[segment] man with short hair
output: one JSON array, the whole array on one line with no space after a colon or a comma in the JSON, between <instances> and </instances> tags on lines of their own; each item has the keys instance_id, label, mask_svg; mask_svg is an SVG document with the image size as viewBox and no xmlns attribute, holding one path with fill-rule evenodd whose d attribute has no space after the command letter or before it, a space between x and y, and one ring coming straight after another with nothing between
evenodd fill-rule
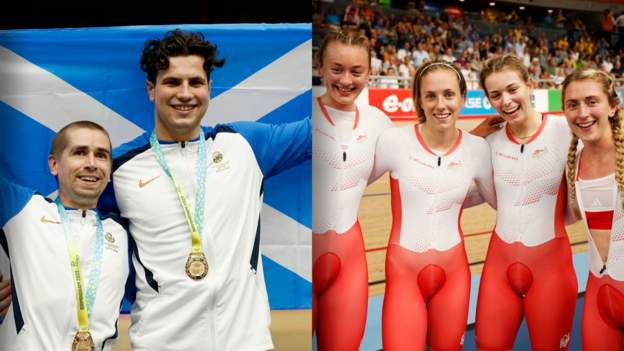
<instances>
[{"instance_id":1,"label":"man with short hair","mask_svg":"<svg viewBox=\"0 0 624 351\"><path fill-rule=\"evenodd\" d=\"M61 129L54 138L48 161L50 172L56 177L58 184L58 196L55 202L30 190L9 182L0 176L0 245L10 260L10 266L0 268L13 287L12 304L0 328L0 350L111 350L117 335L117 321L128 273L127 234L123 227L111 218L103 216L95 209L99 198L110 178L111 168L111 144L108 134L101 126L89 121L78 121L70 124Z\"/></svg>"},{"instance_id":2,"label":"man with short hair","mask_svg":"<svg viewBox=\"0 0 624 351\"><path fill-rule=\"evenodd\" d=\"M150 40L145 43L140 67L147 73L147 93L154 106L155 128L116 149L114 153L112 190L101 206L117 211L129 221L137 290L132 310L131 341L134 350L265 350L273 348L269 327L270 315L260 256L260 211L262 204L264 179L311 158L311 119L289 124L275 125L247 122L201 127L201 121L209 105L212 70L225 62L217 58L216 48L200 34L176 30L167 33L162 40Z\"/></svg>"}]
</instances>

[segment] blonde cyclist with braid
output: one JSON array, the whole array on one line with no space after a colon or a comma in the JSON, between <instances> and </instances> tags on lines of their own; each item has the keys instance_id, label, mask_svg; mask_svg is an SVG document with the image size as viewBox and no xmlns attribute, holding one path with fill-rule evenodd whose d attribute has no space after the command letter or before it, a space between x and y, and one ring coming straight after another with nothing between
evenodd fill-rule
<instances>
[{"instance_id":1,"label":"blonde cyclist with braid","mask_svg":"<svg viewBox=\"0 0 624 351\"><path fill-rule=\"evenodd\" d=\"M622 126L624 117L620 100L615 90L613 78L605 72L594 69L583 69L570 74L563 83L562 102L567 121L574 135L569 148L567 171L570 199L585 224L588 242L589 267L590 271L587 284L582 321L582 349L595 351L622 350L624 346L624 207L622 195L624 191L624 131ZM582 140L582 146L578 146L578 140Z\"/></svg>"}]
</instances>

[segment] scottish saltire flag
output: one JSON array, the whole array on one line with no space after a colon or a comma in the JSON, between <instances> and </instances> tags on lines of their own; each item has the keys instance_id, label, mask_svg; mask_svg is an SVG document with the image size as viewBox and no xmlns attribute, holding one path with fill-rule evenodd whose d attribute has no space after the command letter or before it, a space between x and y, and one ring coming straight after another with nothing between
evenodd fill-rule
<instances>
[{"instance_id":1,"label":"scottish saltire flag","mask_svg":"<svg viewBox=\"0 0 624 351\"><path fill-rule=\"evenodd\" d=\"M146 76L138 67L144 40L160 38L169 30L177 28L200 32L218 47L218 55L226 59L225 65L213 71L211 101L203 123L211 125L221 122L252 120L275 123L299 120L311 115L311 24L235 24L226 25L142 26L77 29L29 30L0 31L0 172L9 180L36 189L41 193L55 196L56 182L48 171L47 156L54 133L73 120L92 120L104 126L110 133L114 147L154 127L153 106L148 99L145 86ZM265 189L261 241L265 276L271 309L310 308L311 292L311 168L309 162L265 181Z\"/></svg>"}]
</instances>

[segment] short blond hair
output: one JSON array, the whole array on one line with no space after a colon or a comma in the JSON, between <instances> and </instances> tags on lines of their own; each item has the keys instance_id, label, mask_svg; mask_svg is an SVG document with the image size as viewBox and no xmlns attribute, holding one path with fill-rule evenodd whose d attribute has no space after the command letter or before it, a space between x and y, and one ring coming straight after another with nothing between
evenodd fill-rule
<instances>
[{"instance_id":1,"label":"short blond hair","mask_svg":"<svg viewBox=\"0 0 624 351\"><path fill-rule=\"evenodd\" d=\"M71 130L81 128L101 131L107 137L109 145L109 151L112 151L112 146L108 132L100 125L94 122L85 120L83 121L77 121L70 123L58 131L52 142L50 154L54 156L59 160L63 151L67 146L67 132Z\"/></svg>"}]
</instances>

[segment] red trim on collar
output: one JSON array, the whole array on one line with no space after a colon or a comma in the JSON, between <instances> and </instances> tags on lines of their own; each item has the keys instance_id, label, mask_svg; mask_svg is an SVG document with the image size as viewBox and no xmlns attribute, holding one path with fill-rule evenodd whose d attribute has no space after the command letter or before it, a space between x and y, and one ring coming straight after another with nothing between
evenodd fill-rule
<instances>
[{"instance_id":1,"label":"red trim on collar","mask_svg":"<svg viewBox=\"0 0 624 351\"><path fill-rule=\"evenodd\" d=\"M432 150L426 143L418 127L419 123L414 125L415 132L417 139L426 151L433 155L438 156L440 156ZM446 152L443 156L447 156L449 155L457 149L460 144L463 137L463 134L461 129L457 129L458 133L458 136L455 142Z\"/></svg>"},{"instance_id":2,"label":"red trim on collar","mask_svg":"<svg viewBox=\"0 0 624 351\"><path fill-rule=\"evenodd\" d=\"M316 98L318 99L319 106L323 114L328 121L332 126L336 126L335 125L322 100L320 96ZM354 131L357 127L359 122L359 110L356 104L355 109L355 119L353 129Z\"/></svg>"},{"instance_id":3,"label":"red trim on collar","mask_svg":"<svg viewBox=\"0 0 624 351\"><path fill-rule=\"evenodd\" d=\"M530 143L534 140L540 135L544 128L548 118L548 115L544 114L542 114L543 117L540 125L538 128L531 137L525 144L529 144ZM516 144L520 144L514 137L511 132L510 127L508 122L506 125L506 133L508 138L511 142Z\"/></svg>"}]
</instances>

